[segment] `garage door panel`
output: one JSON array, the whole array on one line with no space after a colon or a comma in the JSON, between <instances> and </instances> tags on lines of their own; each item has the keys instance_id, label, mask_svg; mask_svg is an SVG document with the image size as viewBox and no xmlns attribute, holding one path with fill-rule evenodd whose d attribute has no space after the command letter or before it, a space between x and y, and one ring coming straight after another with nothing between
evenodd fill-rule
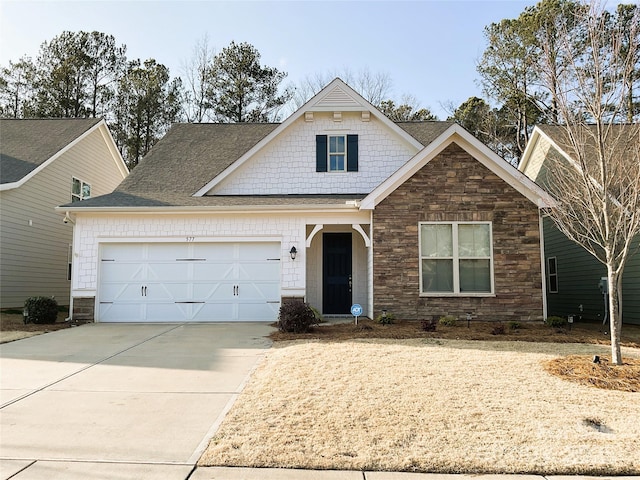
<instances>
[{"instance_id":1,"label":"garage door panel","mask_svg":"<svg viewBox=\"0 0 640 480\"><path fill-rule=\"evenodd\" d=\"M161 302L157 303L148 303L146 306L146 321L151 322L174 322L178 321L177 319L184 321L190 319L188 315L188 305L185 305L173 302Z\"/></svg>"},{"instance_id":2,"label":"garage door panel","mask_svg":"<svg viewBox=\"0 0 640 480\"><path fill-rule=\"evenodd\" d=\"M170 261L176 261L176 259L181 259L190 258L189 248L189 244L158 243L159 244L148 244L147 253L147 258L149 262Z\"/></svg>"},{"instance_id":3,"label":"garage door panel","mask_svg":"<svg viewBox=\"0 0 640 480\"><path fill-rule=\"evenodd\" d=\"M195 307L193 313L192 320L197 322L218 321L231 321L235 319L237 315L235 305L236 304L229 302L211 303L200 304Z\"/></svg>"},{"instance_id":4,"label":"garage door panel","mask_svg":"<svg viewBox=\"0 0 640 480\"><path fill-rule=\"evenodd\" d=\"M208 261L217 260L231 260L236 254L235 244L229 243L196 243L192 244L194 257L199 258L204 258Z\"/></svg>"},{"instance_id":5,"label":"garage door panel","mask_svg":"<svg viewBox=\"0 0 640 480\"><path fill-rule=\"evenodd\" d=\"M101 303L99 305L99 320L105 322L136 322L141 321L143 306L136 303Z\"/></svg>"},{"instance_id":6,"label":"garage door panel","mask_svg":"<svg viewBox=\"0 0 640 480\"><path fill-rule=\"evenodd\" d=\"M231 282L221 282L217 283L194 283L192 286L192 296L194 300L210 302L227 301L232 301L234 296L234 289L235 283Z\"/></svg>"},{"instance_id":7,"label":"garage door panel","mask_svg":"<svg viewBox=\"0 0 640 480\"><path fill-rule=\"evenodd\" d=\"M109 244L100 247L104 260L100 265L100 272L98 320L107 322L232 321L276 321L280 299L280 243L204 243L184 243Z\"/></svg>"},{"instance_id":8,"label":"garage door panel","mask_svg":"<svg viewBox=\"0 0 640 480\"><path fill-rule=\"evenodd\" d=\"M241 283L238 287L238 293L242 300L243 301L252 301L257 300L274 301L279 300L279 285L274 285L271 283L265 283L254 282L252 283Z\"/></svg>"},{"instance_id":9,"label":"garage door panel","mask_svg":"<svg viewBox=\"0 0 640 480\"><path fill-rule=\"evenodd\" d=\"M280 269L279 263L273 262L240 262L238 266L238 279L243 280L257 280L255 281L273 280L273 278L278 278Z\"/></svg>"},{"instance_id":10,"label":"garage door panel","mask_svg":"<svg viewBox=\"0 0 640 480\"><path fill-rule=\"evenodd\" d=\"M171 263L164 263L160 264L158 263L148 264L147 279L158 281L171 281L177 279L188 279L189 273L191 266L184 263L175 262Z\"/></svg>"},{"instance_id":11,"label":"garage door panel","mask_svg":"<svg viewBox=\"0 0 640 480\"><path fill-rule=\"evenodd\" d=\"M142 284L134 283L129 283L125 284L121 283L107 283L102 285L101 290L100 301L108 302L121 301L127 302L128 301L138 302L142 300L144 293Z\"/></svg>"},{"instance_id":12,"label":"garage door panel","mask_svg":"<svg viewBox=\"0 0 640 480\"><path fill-rule=\"evenodd\" d=\"M122 263L113 261L104 261L101 263L102 277L107 279L108 277L109 281L120 282L141 281L145 276L144 269L142 265L135 263Z\"/></svg>"},{"instance_id":13,"label":"garage door panel","mask_svg":"<svg viewBox=\"0 0 640 480\"><path fill-rule=\"evenodd\" d=\"M102 252L101 259L105 260L138 262L143 258L144 244L127 244L125 249L122 244L103 244L101 251Z\"/></svg>"},{"instance_id":14,"label":"garage door panel","mask_svg":"<svg viewBox=\"0 0 640 480\"><path fill-rule=\"evenodd\" d=\"M199 263L192 265L193 271L193 281L206 281L211 282L222 281L233 278L234 272L234 266L227 263L217 262L219 263L209 262L204 263Z\"/></svg>"},{"instance_id":15,"label":"garage door panel","mask_svg":"<svg viewBox=\"0 0 640 480\"><path fill-rule=\"evenodd\" d=\"M268 259L280 260L280 244L274 243L240 243L238 246L238 258L242 261L264 261Z\"/></svg>"},{"instance_id":16,"label":"garage door panel","mask_svg":"<svg viewBox=\"0 0 640 480\"><path fill-rule=\"evenodd\" d=\"M191 299L190 289L188 284L184 283L155 283L147 282L144 294L146 302L187 300Z\"/></svg>"}]
</instances>

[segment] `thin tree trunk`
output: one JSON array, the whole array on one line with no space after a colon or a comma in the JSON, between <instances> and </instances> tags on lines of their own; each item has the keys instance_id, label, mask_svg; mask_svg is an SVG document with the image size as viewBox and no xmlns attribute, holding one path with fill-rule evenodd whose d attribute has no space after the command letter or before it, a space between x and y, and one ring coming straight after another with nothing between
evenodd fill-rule
<instances>
[{"instance_id":1,"label":"thin tree trunk","mask_svg":"<svg viewBox=\"0 0 640 480\"><path fill-rule=\"evenodd\" d=\"M622 285L620 274L613 269L611 265L607 265L609 293L609 317L611 341L612 364L618 365L622 365L622 356L620 344L620 340L622 325L622 317L620 309L620 305Z\"/></svg>"}]
</instances>

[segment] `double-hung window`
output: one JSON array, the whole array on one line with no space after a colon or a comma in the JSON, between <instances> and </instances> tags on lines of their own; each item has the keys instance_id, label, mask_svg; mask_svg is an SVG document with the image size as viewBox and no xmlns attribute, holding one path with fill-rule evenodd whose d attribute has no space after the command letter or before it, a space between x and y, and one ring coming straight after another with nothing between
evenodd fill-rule
<instances>
[{"instance_id":1,"label":"double-hung window","mask_svg":"<svg viewBox=\"0 0 640 480\"><path fill-rule=\"evenodd\" d=\"M72 202L75 202L90 198L91 194L91 185L74 177L72 179L72 193L71 191Z\"/></svg>"},{"instance_id":2,"label":"double-hung window","mask_svg":"<svg viewBox=\"0 0 640 480\"><path fill-rule=\"evenodd\" d=\"M487 222L474 222L428 223L420 223L420 283L421 293L429 295L450 294L468 295L493 293L493 284L492 237L491 224Z\"/></svg>"},{"instance_id":3,"label":"double-hung window","mask_svg":"<svg viewBox=\"0 0 640 480\"><path fill-rule=\"evenodd\" d=\"M558 293L558 285L557 262L557 257L548 257L547 260L548 289L549 293Z\"/></svg>"},{"instance_id":4,"label":"double-hung window","mask_svg":"<svg viewBox=\"0 0 640 480\"><path fill-rule=\"evenodd\" d=\"M329 171L335 171L339 172L346 171L346 138L343 134L338 136L328 136L329 144Z\"/></svg>"},{"instance_id":5,"label":"double-hung window","mask_svg":"<svg viewBox=\"0 0 640 480\"><path fill-rule=\"evenodd\" d=\"M348 134L344 135L316 135L316 172L358 172L358 159L359 155L358 138L358 134Z\"/></svg>"}]
</instances>

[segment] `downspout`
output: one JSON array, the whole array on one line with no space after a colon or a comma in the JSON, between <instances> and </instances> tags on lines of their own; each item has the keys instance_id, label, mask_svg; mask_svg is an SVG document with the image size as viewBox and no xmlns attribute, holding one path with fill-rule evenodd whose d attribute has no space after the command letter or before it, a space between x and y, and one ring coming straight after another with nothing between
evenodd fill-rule
<instances>
[{"instance_id":1,"label":"downspout","mask_svg":"<svg viewBox=\"0 0 640 480\"><path fill-rule=\"evenodd\" d=\"M544 219L543 210L539 208L539 221L540 243L541 264L542 286L543 314L543 320L547 318L547 293L546 264L544 244L544 228L543 223Z\"/></svg>"}]
</instances>

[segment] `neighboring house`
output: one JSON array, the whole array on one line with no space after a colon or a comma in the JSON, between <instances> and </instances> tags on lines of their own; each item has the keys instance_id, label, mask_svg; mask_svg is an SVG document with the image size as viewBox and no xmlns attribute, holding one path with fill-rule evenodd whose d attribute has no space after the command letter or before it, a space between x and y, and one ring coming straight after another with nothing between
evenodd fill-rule
<instances>
[{"instance_id":1,"label":"neighboring house","mask_svg":"<svg viewBox=\"0 0 640 480\"><path fill-rule=\"evenodd\" d=\"M544 218L544 246L546 270L546 286L547 306L549 315L567 316L572 315L581 316L586 319L603 321L605 313L605 299L599 287L601 278L607 276L606 267L580 246L569 239L559 231L550 218ZM552 126L543 125L535 128L519 165L519 169L540 185L545 186L547 173L552 159L571 161L570 147L566 146L561 128ZM640 239L636 239L632 246L633 255L629 257L623 276L623 323L640 324L640 254L639 247Z\"/></svg>"},{"instance_id":2,"label":"neighboring house","mask_svg":"<svg viewBox=\"0 0 640 480\"><path fill-rule=\"evenodd\" d=\"M327 315L349 315L351 304L360 303L366 316L374 317L386 310L398 318L417 319L470 313L483 320L538 320L544 316L539 211L549 202L548 194L459 126L449 122L394 123L337 78L281 124L176 124L114 193L58 208L76 220L74 252L79 261L71 282L74 316L108 322L185 321L275 321L282 302L301 298Z\"/></svg>"},{"instance_id":3,"label":"neighboring house","mask_svg":"<svg viewBox=\"0 0 640 480\"><path fill-rule=\"evenodd\" d=\"M104 121L100 119L0 119L0 301L2 307L21 307L29 296L54 296L60 305L66 305L69 300L72 256L71 251L73 227L69 222L63 224L63 218L54 210L58 205L109 193L127 176L128 172Z\"/></svg>"}]
</instances>

